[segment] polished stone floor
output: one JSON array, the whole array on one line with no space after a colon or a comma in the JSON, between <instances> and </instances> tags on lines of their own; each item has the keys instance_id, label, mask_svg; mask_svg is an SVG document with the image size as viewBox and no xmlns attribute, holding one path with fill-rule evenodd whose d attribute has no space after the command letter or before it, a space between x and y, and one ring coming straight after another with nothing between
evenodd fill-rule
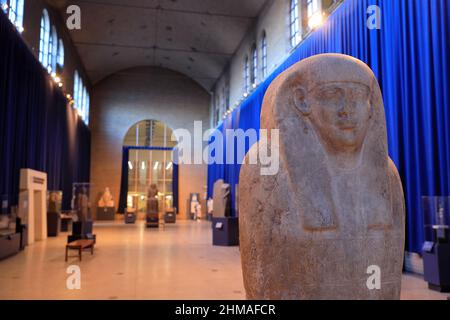
<instances>
[{"instance_id":1,"label":"polished stone floor","mask_svg":"<svg viewBox=\"0 0 450 320\"><path fill-rule=\"evenodd\" d=\"M239 252L238 247L212 247L211 242L211 227L209 222L178 221L176 225L167 225L159 230L145 229L142 222L135 225L125 225L121 223L99 223L94 227L97 238L97 245L93 256L88 252L84 253L82 263L75 257L64 262L66 234L40 242L26 248L24 252L0 262L0 299L228 299L245 299L242 281ZM420 276L404 275L402 299L446 299L448 295L430 291ZM81 290L68 290L66 286L67 275L66 270L71 265L79 265L81 270Z\"/></svg>"}]
</instances>

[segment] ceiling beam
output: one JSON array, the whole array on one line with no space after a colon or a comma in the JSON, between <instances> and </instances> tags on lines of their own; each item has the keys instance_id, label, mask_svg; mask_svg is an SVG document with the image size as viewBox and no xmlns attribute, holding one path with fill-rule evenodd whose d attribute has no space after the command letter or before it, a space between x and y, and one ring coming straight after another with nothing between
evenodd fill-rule
<instances>
[{"instance_id":1,"label":"ceiling beam","mask_svg":"<svg viewBox=\"0 0 450 320\"><path fill-rule=\"evenodd\" d=\"M252 20L257 17L251 16L239 15L233 14L219 13L217 12L215 13L207 11L201 11L187 10L168 8L164 8L161 6L152 7L148 6L142 6L126 4L109 3L107 2L96 0L89 1L87 0L74 0L71 4L78 4L95 5L112 7L131 8L142 10L150 10L164 12L169 12L186 14L199 15L213 17L219 17L233 19L237 19Z\"/></svg>"},{"instance_id":2,"label":"ceiling beam","mask_svg":"<svg viewBox=\"0 0 450 320\"><path fill-rule=\"evenodd\" d=\"M167 52L175 52L184 53L197 54L214 55L218 55L222 56L231 57L234 53L217 52L213 51L206 51L195 49L197 50L191 50L175 48L163 48L155 45L151 46L143 46L131 45L115 44L95 42L87 42L79 41L74 43L75 45L86 46L93 46L104 47L117 48L136 49L151 50L155 50Z\"/></svg>"}]
</instances>

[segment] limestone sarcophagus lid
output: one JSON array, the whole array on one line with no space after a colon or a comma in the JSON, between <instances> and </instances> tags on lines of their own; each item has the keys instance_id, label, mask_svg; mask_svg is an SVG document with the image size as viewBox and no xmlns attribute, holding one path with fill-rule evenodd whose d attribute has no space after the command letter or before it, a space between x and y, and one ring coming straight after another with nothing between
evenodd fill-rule
<instances>
[{"instance_id":1,"label":"limestone sarcophagus lid","mask_svg":"<svg viewBox=\"0 0 450 320\"><path fill-rule=\"evenodd\" d=\"M241 253L245 288L249 299L398 299L400 295L404 240L404 198L401 182L396 168L388 156L386 126L382 96L377 80L369 67L362 62L349 56L334 54L324 54L305 59L281 74L272 84L265 95L261 117L261 129L279 129L279 171L273 176L262 176L259 164L243 164L240 174L240 198L246 200L239 203ZM247 159L259 150L255 144L247 155Z\"/></svg>"}]
</instances>

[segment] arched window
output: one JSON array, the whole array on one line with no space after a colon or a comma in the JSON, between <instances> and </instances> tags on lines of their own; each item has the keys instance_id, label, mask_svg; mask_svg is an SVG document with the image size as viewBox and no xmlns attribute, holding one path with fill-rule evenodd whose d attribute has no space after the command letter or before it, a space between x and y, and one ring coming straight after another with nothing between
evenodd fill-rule
<instances>
[{"instance_id":1,"label":"arched window","mask_svg":"<svg viewBox=\"0 0 450 320\"><path fill-rule=\"evenodd\" d=\"M88 92L87 94L87 99L85 113L85 117L84 122L87 124L85 125L89 125L89 120L90 104L90 97Z\"/></svg>"},{"instance_id":2,"label":"arched window","mask_svg":"<svg viewBox=\"0 0 450 320\"><path fill-rule=\"evenodd\" d=\"M290 38L291 46L294 47L299 43L301 39L299 25L299 9L298 0L291 0L290 7Z\"/></svg>"},{"instance_id":3,"label":"arched window","mask_svg":"<svg viewBox=\"0 0 450 320\"><path fill-rule=\"evenodd\" d=\"M73 93L74 107L77 111L79 107L78 91L80 81L78 71L75 71L74 76L74 84Z\"/></svg>"},{"instance_id":4,"label":"arched window","mask_svg":"<svg viewBox=\"0 0 450 320\"><path fill-rule=\"evenodd\" d=\"M51 31L51 33L49 45L49 53L50 57L49 58L49 64L51 68L52 72L56 72L57 61L58 51L58 40L57 31L55 27L56 26L52 26Z\"/></svg>"},{"instance_id":5,"label":"arched window","mask_svg":"<svg viewBox=\"0 0 450 320\"><path fill-rule=\"evenodd\" d=\"M314 29L322 23L323 17L321 11L320 3L319 0L307 0L307 11L308 25L310 29Z\"/></svg>"},{"instance_id":6,"label":"arched window","mask_svg":"<svg viewBox=\"0 0 450 320\"><path fill-rule=\"evenodd\" d=\"M83 81L81 77L79 77L79 83L77 95L78 103L78 112L81 117L83 117L84 110L83 99L83 90L84 86Z\"/></svg>"},{"instance_id":7,"label":"arched window","mask_svg":"<svg viewBox=\"0 0 450 320\"><path fill-rule=\"evenodd\" d=\"M261 42L261 60L262 64L261 67L262 73L262 77L265 78L267 77L267 40L266 33L264 30L262 35Z\"/></svg>"},{"instance_id":8,"label":"arched window","mask_svg":"<svg viewBox=\"0 0 450 320\"><path fill-rule=\"evenodd\" d=\"M255 43L252 47L251 53L252 57L252 63L251 82L252 86L255 87L257 82L258 64L258 57L256 44Z\"/></svg>"},{"instance_id":9,"label":"arched window","mask_svg":"<svg viewBox=\"0 0 450 320\"><path fill-rule=\"evenodd\" d=\"M244 60L244 72L243 76L244 84L244 92L245 94L249 92L249 59L247 55Z\"/></svg>"},{"instance_id":10,"label":"arched window","mask_svg":"<svg viewBox=\"0 0 450 320\"><path fill-rule=\"evenodd\" d=\"M59 39L58 48L58 54L57 61L58 65L62 68L64 67L64 44L62 39Z\"/></svg>"},{"instance_id":11,"label":"arched window","mask_svg":"<svg viewBox=\"0 0 450 320\"><path fill-rule=\"evenodd\" d=\"M0 3L3 10L8 16L9 20L15 25L19 32L23 32L23 24L24 4L24 0L0 0Z\"/></svg>"},{"instance_id":12,"label":"arched window","mask_svg":"<svg viewBox=\"0 0 450 320\"><path fill-rule=\"evenodd\" d=\"M74 101L74 107L79 115L83 121L87 124L89 123L89 119L90 99L89 94L86 87L84 86L82 78L79 75L78 71L75 71L74 78L74 87L73 91Z\"/></svg>"},{"instance_id":13,"label":"arched window","mask_svg":"<svg viewBox=\"0 0 450 320\"><path fill-rule=\"evenodd\" d=\"M49 69L50 63L49 59L50 41L50 21L48 11L44 8L43 13L41 18L40 33L39 58L39 60L45 68Z\"/></svg>"}]
</instances>

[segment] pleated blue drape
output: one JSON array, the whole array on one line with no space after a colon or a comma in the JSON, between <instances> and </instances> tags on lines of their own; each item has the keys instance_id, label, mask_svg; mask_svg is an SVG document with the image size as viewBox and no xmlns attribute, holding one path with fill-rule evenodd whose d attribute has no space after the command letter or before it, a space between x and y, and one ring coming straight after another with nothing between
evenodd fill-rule
<instances>
[{"instance_id":1,"label":"pleated blue drape","mask_svg":"<svg viewBox=\"0 0 450 320\"><path fill-rule=\"evenodd\" d=\"M276 76L298 61L313 55L323 53L341 53L353 56L365 62L371 67L380 83L384 99L388 132L389 153L399 170L404 185L407 214L406 224L407 236L406 250L413 252L420 252L424 238L421 196L428 195L449 195L450 185L450 122L449 99L450 85L449 81L450 33L450 0L345 0L343 4L331 15L324 25L317 30L299 46L286 61L257 88L217 129L225 134L227 128L239 129L258 128L263 95ZM239 165L221 165L211 164L208 169L208 195L212 196L213 183L219 178L232 185L232 211L235 216L235 185L239 180ZM381 10L381 29L369 30L366 26L368 16L367 9L370 5L378 5Z\"/></svg>"},{"instance_id":2,"label":"pleated blue drape","mask_svg":"<svg viewBox=\"0 0 450 320\"><path fill-rule=\"evenodd\" d=\"M0 194L9 197L9 206L17 204L18 200L20 168L27 168L47 172L49 190L63 190L63 209L69 209L72 195L72 183L77 182L89 182L90 164L90 131L67 101L62 92L55 85L48 74L32 54L4 13L0 10Z\"/></svg>"}]
</instances>

